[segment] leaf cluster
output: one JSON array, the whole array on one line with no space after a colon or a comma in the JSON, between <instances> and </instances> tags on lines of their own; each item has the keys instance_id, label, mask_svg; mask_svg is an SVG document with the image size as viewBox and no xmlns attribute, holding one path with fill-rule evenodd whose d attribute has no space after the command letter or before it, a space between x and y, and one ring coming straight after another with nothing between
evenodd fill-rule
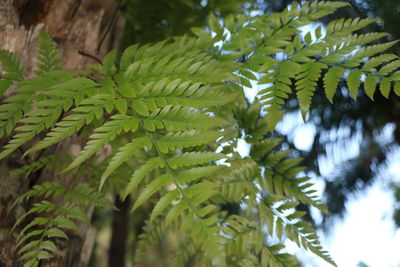
<instances>
[{"instance_id":1,"label":"leaf cluster","mask_svg":"<svg viewBox=\"0 0 400 267\"><path fill-rule=\"evenodd\" d=\"M37 266L40 260L51 258L58 251L52 238L66 239L65 229L77 230L74 220L85 221L84 207L94 204L109 208L102 191L111 190L123 199L129 196L135 200L130 211L134 213L145 204L151 209L137 248L135 260L139 263L148 249L157 245L167 233L175 233L183 241L171 258L177 267L189 261L201 266L295 266L299 264L294 256L284 252L283 239L289 239L335 266L328 253L323 249L311 224L303 219L305 213L296 209L300 203L312 206L326 213L326 207L318 198L311 182L300 165L301 159L291 157L291 150L279 149L280 140L268 137L284 112L284 104L292 93L296 95L305 118L318 83L322 83L327 97L331 102L340 80L344 78L354 99L361 84L372 100L378 83L380 92L387 98L392 87L397 95L400 89L399 60L395 55L382 53L396 42L369 45L385 35L381 33L358 34L359 30L376 21L372 19L339 19L304 32L303 28L334 12L347 3L321 1L299 5L295 3L282 12L258 17L229 16L222 20L210 15L209 29L193 29L194 37L184 36L152 44L129 46L119 58L115 51L109 53L97 67L99 73L96 80L77 76L61 68L58 50L48 35L42 34L39 40L36 77L23 80L23 68L14 55L8 52L0 53L3 86L16 86L15 94L5 99L0 108L0 130L12 139L0 151L0 160L36 137L46 135L28 149L25 154L48 149L70 136L80 133L85 144L77 156L63 169L63 173L85 169L105 146L112 147L111 154L97 166L99 193L86 183L68 190L56 180L37 185L17 199L16 203L32 197L39 199L18 221L17 226L28 217L35 216L22 230L19 242L21 258L30 266ZM244 87L251 87L255 82L262 87L255 101L249 102L244 95ZM240 157L236 147L241 139L248 143L251 152L244 158ZM35 166L25 167L31 172L46 165L46 159L39 159ZM110 186L121 176L122 187ZM237 206L236 210L228 209L228 205Z\"/></svg>"}]
</instances>

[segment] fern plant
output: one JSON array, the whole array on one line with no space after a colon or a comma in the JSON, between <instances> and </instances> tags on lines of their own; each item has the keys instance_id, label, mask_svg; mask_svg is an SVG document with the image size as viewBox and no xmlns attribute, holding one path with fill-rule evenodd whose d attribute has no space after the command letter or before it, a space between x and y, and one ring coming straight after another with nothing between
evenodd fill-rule
<instances>
[{"instance_id":1,"label":"fern plant","mask_svg":"<svg viewBox=\"0 0 400 267\"><path fill-rule=\"evenodd\" d=\"M318 236L310 223L302 219L305 213L296 209L300 202L326 212L325 206L316 196L309 178L303 175L305 168L299 165L301 159L291 157L291 150L278 150L280 140L268 137L285 111L285 103L293 93L297 97L302 114L305 119L318 83L322 83L328 100L332 101L340 80L346 79L350 94L355 98L361 85L372 100L378 83L380 92L387 98L392 88L396 94L400 94L400 61L396 55L383 53L397 42L375 43L384 33L357 33L376 19L341 19L313 28L313 23L343 7L346 2L330 2L295 3L280 13L253 17L244 15L219 19L211 15L208 29L193 29L194 36L184 36L153 44L129 46L121 55L114 51L105 56L102 64L94 66L96 77L82 77L62 69L57 47L47 34L41 33L38 46L37 69L34 77L24 79L24 68L12 53L1 50L0 61L2 65L1 86L2 93L10 87L15 88L13 95L6 98L0 107L1 134L12 139L1 149L0 158L5 158L23 145L32 144L23 154L48 150L68 137L79 133L86 143L78 155L70 160L56 176L74 174L89 181L83 184L63 184L56 179L36 185L16 200L16 205L29 198L35 198L33 206L17 220L15 227L21 233L18 243L20 259L30 266L38 266L40 261L53 257L58 251L53 238L66 239L71 230L77 230L76 220L86 222L85 208L93 204L105 209L112 207L104 197L106 192L118 193L122 199L131 196L134 200L131 212L146 204L152 208L135 252L135 261L140 262L150 247L155 246L169 232L177 233L182 242L172 257L173 266L181 266L189 261L198 266L294 266L299 263L294 256L284 252L286 238L330 263L336 265L318 240ZM30 172L46 167L52 169L59 160L41 158L21 172ZM249 102L244 95L244 87L251 87L255 82L261 87L256 100ZM251 147L249 156L241 158L236 149L238 141L244 137ZM95 157L106 144L112 147L112 153L100 162ZM233 213L225 208L227 204L238 205L238 210Z\"/></svg>"}]
</instances>

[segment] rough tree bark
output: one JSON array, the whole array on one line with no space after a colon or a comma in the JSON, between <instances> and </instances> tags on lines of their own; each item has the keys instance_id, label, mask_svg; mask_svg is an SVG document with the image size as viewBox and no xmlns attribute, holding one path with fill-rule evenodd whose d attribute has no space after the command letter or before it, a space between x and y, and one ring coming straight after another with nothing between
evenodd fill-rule
<instances>
[{"instance_id":1,"label":"rough tree bark","mask_svg":"<svg viewBox=\"0 0 400 267\"><path fill-rule=\"evenodd\" d=\"M35 50L39 32L43 30L48 32L54 39L59 46L63 56L64 67L71 69L76 69L88 63L93 63L93 59L80 55L78 51L82 50L101 57L116 44L116 38L108 38L102 46L101 52L96 50L105 27L109 21L109 15L116 9L115 0L0 0L0 49L12 51L18 55L26 66L28 76L32 73L35 63L36 52ZM15 251L16 234L9 232L17 217L24 211L24 207L20 206L11 210L10 207L14 199L26 191L36 183L47 179L45 173L37 173L36 177L24 178L12 178L8 175L10 171L25 164L35 160L35 154L21 161L21 151L17 151L0 163L1 172L0 177L0 267L20 266ZM63 244L60 244L62 251L61 255L40 266L84 266L88 264L95 237L95 230L87 226L82 228L81 232ZM76 153L76 149L81 147L76 138L71 137L60 146L53 148L58 152ZM121 22L115 23L111 31L120 32L115 30L121 26ZM0 140L0 146L4 145L9 140ZM71 177L62 177L67 180ZM113 33L107 36L115 36Z\"/></svg>"}]
</instances>

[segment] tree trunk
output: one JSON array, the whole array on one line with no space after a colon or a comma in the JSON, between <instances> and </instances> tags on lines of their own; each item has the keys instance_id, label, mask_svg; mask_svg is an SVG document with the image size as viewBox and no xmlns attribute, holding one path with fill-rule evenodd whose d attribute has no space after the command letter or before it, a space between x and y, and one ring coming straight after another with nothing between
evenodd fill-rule
<instances>
[{"instance_id":1,"label":"tree trunk","mask_svg":"<svg viewBox=\"0 0 400 267\"><path fill-rule=\"evenodd\" d=\"M84 51L90 55L96 55L100 58L116 44L116 39L110 38L106 39L99 52L97 47L103 35L103 30L110 21L110 13L114 12L116 5L114 0L0 0L0 49L14 52L26 66L28 78L32 73L35 64L36 52L36 45L39 32L43 30L48 32L59 46L63 59L64 67L72 70L77 69L88 63L94 63L92 58L80 54L79 51ZM0 163L1 172L0 177L0 267L9 267L22 265L17 260L15 248L16 234L9 231L17 219L25 210L23 206L19 206L11 210L10 206L17 197L25 192L37 182L46 180L45 174L37 173L35 177L24 178L20 177L9 177L9 171L35 160L35 154L21 161L21 151L17 151ZM42 266L84 266L88 264L94 242L95 231L92 227L81 227L81 232L75 236L71 237L65 244L61 244L62 253ZM80 148L76 137L72 137L56 148L58 152L73 154L73 149ZM110 31L121 32L121 30L115 31L122 23L119 18ZM0 145L4 145L9 140L1 140ZM68 176L62 179L70 179ZM7 93L12 95L12 91Z\"/></svg>"}]
</instances>

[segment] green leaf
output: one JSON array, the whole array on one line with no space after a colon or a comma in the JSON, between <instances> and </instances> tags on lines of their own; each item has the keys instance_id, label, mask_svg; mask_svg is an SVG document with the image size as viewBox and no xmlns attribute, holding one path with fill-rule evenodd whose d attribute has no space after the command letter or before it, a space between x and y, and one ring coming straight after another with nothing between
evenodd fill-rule
<instances>
[{"instance_id":1,"label":"green leaf","mask_svg":"<svg viewBox=\"0 0 400 267\"><path fill-rule=\"evenodd\" d=\"M189 208L189 207L185 201L180 201L180 202L171 208L168 213L165 219L165 222L167 225L174 221L177 217L181 215L185 210Z\"/></svg>"},{"instance_id":2,"label":"green leaf","mask_svg":"<svg viewBox=\"0 0 400 267\"><path fill-rule=\"evenodd\" d=\"M141 182L145 176L151 172L153 170L157 168L162 168L164 167L164 163L162 159L157 157L158 158L153 158L148 160L147 162L134 172L131 178L129 183L124 191L121 198L125 199L127 195L134 191Z\"/></svg>"},{"instance_id":3,"label":"green leaf","mask_svg":"<svg viewBox=\"0 0 400 267\"><path fill-rule=\"evenodd\" d=\"M123 97L130 98L136 97L136 93L134 89L133 88L132 84L131 84L127 82L120 85L116 88L117 92L121 94Z\"/></svg>"},{"instance_id":4,"label":"green leaf","mask_svg":"<svg viewBox=\"0 0 400 267\"><path fill-rule=\"evenodd\" d=\"M103 60L103 66L102 64L103 71L105 75L111 75L115 69L115 68L116 52L117 51L113 50L106 55Z\"/></svg>"},{"instance_id":5,"label":"green leaf","mask_svg":"<svg viewBox=\"0 0 400 267\"><path fill-rule=\"evenodd\" d=\"M353 70L352 70L349 75L347 79L347 84L350 94L355 101L357 97L357 93L361 83L361 79L362 73L361 71Z\"/></svg>"},{"instance_id":6,"label":"green leaf","mask_svg":"<svg viewBox=\"0 0 400 267\"><path fill-rule=\"evenodd\" d=\"M110 161L109 164L104 172L100 178L99 191L101 190L107 178L121 165L132 156L142 148L147 146L148 150L152 148L152 143L150 139L147 136L134 139L131 142L120 148Z\"/></svg>"},{"instance_id":7,"label":"green leaf","mask_svg":"<svg viewBox=\"0 0 400 267\"><path fill-rule=\"evenodd\" d=\"M8 79L6 80L2 80L2 91L4 91L9 87L12 82L12 80L18 80L23 78L24 72L24 67L20 61L16 56L16 55L8 51L0 50L0 64L2 72L0 76L0 79Z\"/></svg>"},{"instance_id":8,"label":"green leaf","mask_svg":"<svg viewBox=\"0 0 400 267\"><path fill-rule=\"evenodd\" d=\"M132 208L131 211L132 212L135 210L151 197L151 196L159 190L165 185L170 183L173 181L173 177L169 174L165 174L156 178L147 185L137 199Z\"/></svg>"},{"instance_id":9,"label":"green leaf","mask_svg":"<svg viewBox=\"0 0 400 267\"><path fill-rule=\"evenodd\" d=\"M171 168L175 169L179 167L188 166L199 165L224 158L226 156L225 155L217 153L211 152L185 152L187 153L180 154L166 160L168 164Z\"/></svg>"},{"instance_id":10,"label":"green leaf","mask_svg":"<svg viewBox=\"0 0 400 267\"><path fill-rule=\"evenodd\" d=\"M57 216L59 217L54 218L54 222L57 227L59 228L63 228L68 230L72 230L78 232L79 230L78 226L71 220L62 216Z\"/></svg>"},{"instance_id":11,"label":"green leaf","mask_svg":"<svg viewBox=\"0 0 400 267\"><path fill-rule=\"evenodd\" d=\"M374 93L375 93L377 78L375 75L368 75L365 80L364 84L364 88L367 95L372 101L373 99Z\"/></svg>"},{"instance_id":12,"label":"green leaf","mask_svg":"<svg viewBox=\"0 0 400 267\"><path fill-rule=\"evenodd\" d=\"M120 99L116 99L114 104L116 108L120 113L120 114L125 115L127 111L127 101L125 99L119 98Z\"/></svg>"},{"instance_id":13,"label":"green leaf","mask_svg":"<svg viewBox=\"0 0 400 267\"><path fill-rule=\"evenodd\" d=\"M164 195L157 203L154 208L151 214L150 218L151 222L153 220L163 212L168 205L169 205L180 196L180 194L177 190L173 190Z\"/></svg>"},{"instance_id":14,"label":"green leaf","mask_svg":"<svg viewBox=\"0 0 400 267\"><path fill-rule=\"evenodd\" d=\"M210 175L225 167L221 166L213 165L214 166L197 167L186 170L183 171L178 173L176 178L179 183L183 185L190 182L203 177L206 176Z\"/></svg>"},{"instance_id":15,"label":"green leaf","mask_svg":"<svg viewBox=\"0 0 400 267\"><path fill-rule=\"evenodd\" d=\"M380 82L380 88L379 88L382 94L385 98L388 98L389 96L391 86L391 82L390 79L386 78L382 78Z\"/></svg>"},{"instance_id":16,"label":"green leaf","mask_svg":"<svg viewBox=\"0 0 400 267\"><path fill-rule=\"evenodd\" d=\"M328 67L324 64L316 62L311 62L305 64L301 66L298 74L296 77L296 83L295 83L301 112L304 120L311 104L311 101L315 91L315 88L320 77L322 69Z\"/></svg>"},{"instance_id":17,"label":"green leaf","mask_svg":"<svg viewBox=\"0 0 400 267\"><path fill-rule=\"evenodd\" d=\"M196 146L204 144L209 144L215 140L222 135L220 132L212 131L207 131L189 130L182 132L168 133L157 142L159 148L161 152L166 153L173 150Z\"/></svg>"},{"instance_id":18,"label":"green leaf","mask_svg":"<svg viewBox=\"0 0 400 267\"><path fill-rule=\"evenodd\" d=\"M61 56L56 44L51 38L50 35L45 32L40 32L38 42L38 52L37 59L38 63L37 64L39 71L41 74L55 70L59 70L61 67Z\"/></svg>"},{"instance_id":19,"label":"green leaf","mask_svg":"<svg viewBox=\"0 0 400 267\"><path fill-rule=\"evenodd\" d=\"M96 129L94 134L90 136L91 140L87 142L86 146L80 152L78 156L64 171L70 170L78 166L86 160L105 145L117 137L124 129L128 129L132 132L136 132L138 125L138 121L135 117L123 115L113 115L110 121L107 122L102 126Z\"/></svg>"},{"instance_id":20,"label":"green leaf","mask_svg":"<svg viewBox=\"0 0 400 267\"><path fill-rule=\"evenodd\" d=\"M343 67L337 66L335 66L328 70L328 71L325 75L323 80L324 82L324 87L326 96L328 100L332 103L333 97L341 77L345 70Z\"/></svg>"},{"instance_id":21,"label":"green leaf","mask_svg":"<svg viewBox=\"0 0 400 267\"><path fill-rule=\"evenodd\" d=\"M55 227L48 229L45 234L47 237L51 238L55 237L59 238L68 239L68 237L65 233L65 232L57 228L53 228Z\"/></svg>"},{"instance_id":22,"label":"green leaf","mask_svg":"<svg viewBox=\"0 0 400 267\"><path fill-rule=\"evenodd\" d=\"M45 240L40 243L40 248L43 249L47 250L51 252L57 252L55 253L59 252L59 251L53 242L49 240Z\"/></svg>"},{"instance_id":23,"label":"green leaf","mask_svg":"<svg viewBox=\"0 0 400 267\"><path fill-rule=\"evenodd\" d=\"M137 112L139 115L147 117L150 115L149 112L149 110L147 106L144 101L140 99L137 99L132 101L131 105L135 112Z\"/></svg>"},{"instance_id":24,"label":"green leaf","mask_svg":"<svg viewBox=\"0 0 400 267\"><path fill-rule=\"evenodd\" d=\"M150 117L144 120L144 126L146 130L154 132L155 128L160 129L165 129L169 131L178 131L194 129L205 129L214 128L221 125L225 122L223 120L217 117L209 116L200 111L195 110L188 107L176 106L167 106L162 109L158 109L153 112Z\"/></svg>"}]
</instances>

